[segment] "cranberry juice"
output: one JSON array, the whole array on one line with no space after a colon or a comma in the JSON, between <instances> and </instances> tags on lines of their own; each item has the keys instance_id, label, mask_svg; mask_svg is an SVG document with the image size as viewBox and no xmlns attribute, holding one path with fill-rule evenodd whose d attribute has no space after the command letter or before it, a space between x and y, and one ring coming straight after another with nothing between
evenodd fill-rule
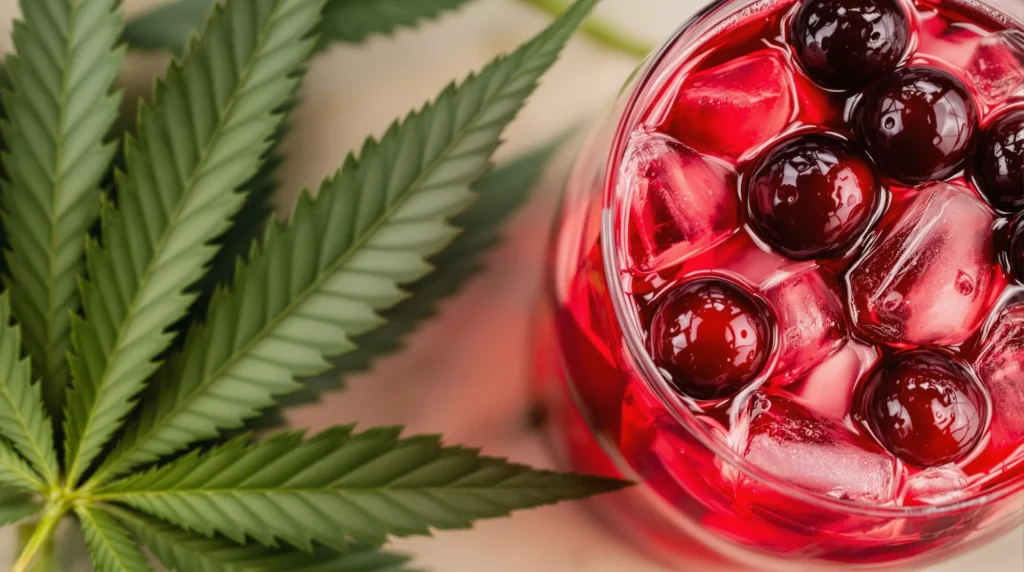
<instances>
[{"instance_id":1,"label":"cranberry juice","mask_svg":"<svg viewBox=\"0 0 1024 572\"><path fill-rule=\"evenodd\" d=\"M1020 24L961 4L888 0L807 0L780 3L702 35L684 59L657 63L630 115L622 117L603 205L566 203L553 261L554 303L538 347L539 372L560 381L545 389L574 467L642 480L647 504L623 502L616 521L667 552L700 552L691 538L736 558L784 555L787 559L862 564L906 560L985 538L1020 521L1021 498L1000 502L1024 480L1024 32ZM611 217L614 238L600 232L603 216Z\"/></svg>"}]
</instances>

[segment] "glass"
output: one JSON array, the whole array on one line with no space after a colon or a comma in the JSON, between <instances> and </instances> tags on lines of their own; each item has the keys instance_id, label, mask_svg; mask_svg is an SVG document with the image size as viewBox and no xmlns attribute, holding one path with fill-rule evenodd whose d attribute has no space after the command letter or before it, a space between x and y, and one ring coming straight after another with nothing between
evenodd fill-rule
<instances>
[{"instance_id":1,"label":"glass","mask_svg":"<svg viewBox=\"0 0 1024 572\"><path fill-rule=\"evenodd\" d=\"M997 537L1024 522L1024 447L989 479L971 483L965 494L914 506L904 503L868 504L817 494L753 465L729 445L738 438L712 416L699 415L670 387L649 356L633 296L642 285L622 277L624 235L620 222L623 186L620 169L630 134L670 85L715 39L750 22L785 18L793 0L723 0L709 5L687 22L628 82L608 116L592 132L569 177L549 255L547 283L535 327L535 392L547 410L553 442L565 466L576 471L609 475L639 483L627 492L595 501L594 505L621 536L634 542L646 553L681 570L703 563L776 570L807 570L817 566L874 567L882 563L918 566L954 555ZM984 16L1002 27L1024 30L1019 0L944 0L917 5ZM722 245L709 250L711 257L723 255Z\"/></svg>"}]
</instances>

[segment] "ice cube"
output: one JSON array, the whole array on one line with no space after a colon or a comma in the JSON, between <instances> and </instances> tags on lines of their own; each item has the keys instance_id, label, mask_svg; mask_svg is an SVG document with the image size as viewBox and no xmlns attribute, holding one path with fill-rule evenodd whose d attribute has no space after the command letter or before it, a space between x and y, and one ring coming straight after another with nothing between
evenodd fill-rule
<instances>
[{"instance_id":1,"label":"ice cube","mask_svg":"<svg viewBox=\"0 0 1024 572\"><path fill-rule=\"evenodd\" d=\"M659 135L638 134L632 138L622 172L621 181L626 187L630 203L627 227L631 271L641 273L656 272L709 249L725 240L738 229L740 213L739 199L735 186L735 173L728 167L715 160L702 156L693 150L669 138Z\"/></svg>"},{"instance_id":2,"label":"ice cube","mask_svg":"<svg viewBox=\"0 0 1024 572\"><path fill-rule=\"evenodd\" d=\"M851 411L856 386L859 380L879 359L879 354L875 347L850 340L843 348L807 373L806 377L787 389L801 398L804 402L811 403L816 411L837 419L842 419Z\"/></svg>"},{"instance_id":3,"label":"ice cube","mask_svg":"<svg viewBox=\"0 0 1024 572\"><path fill-rule=\"evenodd\" d=\"M693 74L685 79L677 95L666 126L668 133L702 152L735 158L780 133L792 120L795 108L793 78L781 54L773 50L763 50Z\"/></svg>"},{"instance_id":4,"label":"ice cube","mask_svg":"<svg viewBox=\"0 0 1024 572\"><path fill-rule=\"evenodd\" d=\"M957 501L965 496L965 490L968 485L967 475L960 469L953 464L930 468L912 476L904 483L900 496L901 503L905 505L944 504Z\"/></svg>"},{"instance_id":5,"label":"ice cube","mask_svg":"<svg viewBox=\"0 0 1024 572\"><path fill-rule=\"evenodd\" d=\"M801 267L792 273L779 276L764 286L764 294L774 310L777 321L780 357L775 368L775 379L784 382L795 380L819 364L841 348L847 339L846 320L839 296L840 288L837 279L826 271L813 264Z\"/></svg>"},{"instance_id":6,"label":"ice cube","mask_svg":"<svg viewBox=\"0 0 1024 572\"><path fill-rule=\"evenodd\" d=\"M993 213L965 188L947 183L935 183L920 191L899 217L854 265L848 276L848 293L853 322L866 336L878 342L900 347L908 345L955 345L967 340L980 325L986 309L1003 285L994 247Z\"/></svg>"},{"instance_id":7,"label":"ice cube","mask_svg":"<svg viewBox=\"0 0 1024 572\"><path fill-rule=\"evenodd\" d=\"M895 460L867 438L854 433L837 421L814 412L793 400L781 396L755 393L747 406L745 424L741 420L732 439L734 445L744 458L766 472L807 490L836 498L876 504L889 503L895 496L898 466Z\"/></svg>"},{"instance_id":8,"label":"ice cube","mask_svg":"<svg viewBox=\"0 0 1024 572\"><path fill-rule=\"evenodd\" d=\"M992 405L991 444L994 448L1008 452L1024 444L1024 302L1019 302L1004 309L989 329L978 349L974 362L976 371L989 393Z\"/></svg>"},{"instance_id":9,"label":"ice cube","mask_svg":"<svg viewBox=\"0 0 1024 572\"><path fill-rule=\"evenodd\" d=\"M738 277L752 285L758 285L790 264L790 260L775 253L761 248L743 232L741 238L730 244L735 247L731 250L715 250L712 255L722 255L717 262L720 270Z\"/></svg>"},{"instance_id":10,"label":"ice cube","mask_svg":"<svg viewBox=\"0 0 1024 572\"><path fill-rule=\"evenodd\" d=\"M1017 30L1005 30L982 39L977 45L966 67L966 74L980 96L987 103L993 105L1000 103L1009 96L1024 93L1024 32Z\"/></svg>"},{"instance_id":11,"label":"ice cube","mask_svg":"<svg viewBox=\"0 0 1024 572\"><path fill-rule=\"evenodd\" d=\"M678 279L690 275L702 273L715 273L727 275L752 288L756 288L770 278L793 264L790 260L766 249L762 249L747 232L738 232L712 250L693 257L684 263L674 278Z\"/></svg>"}]
</instances>

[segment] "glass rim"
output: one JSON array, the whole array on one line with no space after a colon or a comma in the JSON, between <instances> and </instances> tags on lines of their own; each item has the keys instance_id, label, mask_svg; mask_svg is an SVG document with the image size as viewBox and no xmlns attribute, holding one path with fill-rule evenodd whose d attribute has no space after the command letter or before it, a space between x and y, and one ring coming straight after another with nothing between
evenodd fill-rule
<instances>
[{"instance_id":1,"label":"glass rim","mask_svg":"<svg viewBox=\"0 0 1024 572\"><path fill-rule=\"evenodd\" d=\"M653 87L651 81L665 58L683 36L730 4L738 4L725 18L746 10L762 11L792 0L725 0L712 0L683 23L662 46L651 53L633 76L635 83L619 117L606 164L607 168L603 180L600 233L602 245L603 271L617 322L622 331L626 346L646 384L680 425L703 446L747 478L803 502L857 516L901 518L944 515L990 504L1024 491L1024 475L1000 484L992 489L960 501L916 506L872 505L830 497L809 491L771 474L746 460L727 443L716 436L689 409L677 406L675 394L654 363L643 340L642 327L625 291L620 276L617 220L618 216L619 168L624 144L629 136L640 99ZM1010 21L1024 22L992 5L993 0L944 0L953 3L979 8L990 17L996 12ZM690 42L697 46L699 37Z\"/></svg>"}]
</instances>

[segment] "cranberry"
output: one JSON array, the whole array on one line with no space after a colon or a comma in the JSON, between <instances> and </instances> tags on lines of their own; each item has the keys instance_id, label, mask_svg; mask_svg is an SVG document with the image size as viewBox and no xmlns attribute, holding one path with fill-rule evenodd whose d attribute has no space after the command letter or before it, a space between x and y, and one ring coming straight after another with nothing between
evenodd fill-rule
<instances>
[{"instance_id":1,"label":"cranberry","mask_svg":"<svg viewBox=\"0 0 1024 572\"><path fill-rule=\"evenodd\" d=\"M1024 109L1018 109L1002 115L994 120L985 130L981 136L975 156L973 175L974 180L981 192L994 207L1005 212L1016 212L1024 210Z\"/></svg>"},{"instance_id":2,"label":"cranberry","mask_svg":"<svg viewBox=\"0 0 1024 572\"><path fill-rule=\"evenodd\" d=\"M963 83L947 72L933 67L920 66L902 68L884 78L867 89L858 107L855 131L882 172L904 183L913 184L945 178L959 169L969 153L978 115L975 105Z\"/></svg>"},{"instance_id":3,"label":"cranberry","mask_svg":"<svg viewBox=\"0 0 1024 572\"><path fill-rule=\"evenodd\" d=\"M941 353L928 350L916 350L895 355L880 362L867 376L862 396L864 422L883 446L909 464L924 468L950 463L964 457L981 439L987 416L987 406L982 389L966 367Z\"/></svg>"},{"instance_id":4,"label":"cranberry","mask_svg":"<svg viewBox=\"0 0 1024 572\"><path fill-rule=\"evenodd\" d=\"M714 399L732 395L754 380L765 369L773 346L774 331L768 307L734 282L718 277L702 277L690 281L669 292L655 310L650 329L650 346L654 362L681 393L697 399Z\"/></svg>"},{"instance_id":5,"label":"cranberry","mask_svg":"<svg viewBox=\"0 0 1024 572\"><path fill-rule=\"evenodd\" d=\"M1010 271L1019 283L1024 284L1024 214L1017 217L1010 230L1010 238L1008 244L1007 253Z\"/></svg>"},{"instance_id":6,"label":"cranberry","mask_svg":"<svg viewBox=\"0 0 1024 572\"><path fill-rule=\"evenodd\" d=\"M770 151L757 167L750 181L748 193L748 209L751 222L758 235L779 252L791 258L803 260L834 255L848 249L869 227L880 196L879 187L870 161L839 138L822 135L804 135L784 142Z\"/></svg>"},{"instance_id":7,"label":"cranberry","mask_svg":"<svg viewBox=\"0 0 1024 572\"><path fill-rule=\"evenodd\" d=\"M860 90L874 79L896 67L907 47L910 31L907 17L896 0L808 0L801 5L792 22L791 36L798 60L811 78L824 87L848 90Z\"/></svg>"}]
</instances>

